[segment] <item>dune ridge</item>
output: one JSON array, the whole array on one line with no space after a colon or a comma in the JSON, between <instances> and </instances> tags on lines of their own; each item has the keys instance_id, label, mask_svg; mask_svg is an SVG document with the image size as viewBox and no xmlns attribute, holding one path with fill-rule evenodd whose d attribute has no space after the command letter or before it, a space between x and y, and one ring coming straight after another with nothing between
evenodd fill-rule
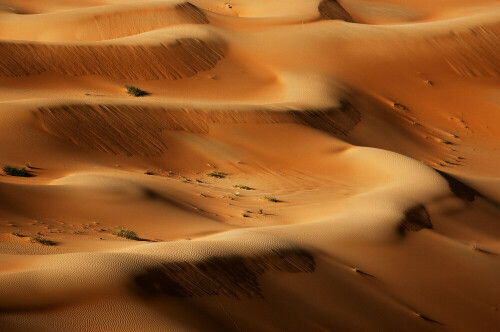
<instances>
[{"instance_id":1,"label":"dune ridge","mask_svg":"<svg viewBox=\"0 0 500 332\"><path fill-rule=\"evenodd\" d=\"M0 37L7 39L31 41L56 41L60 42L79 41L97 41L108 40L131 36L172 26L187 24L209 24L208 19L201 9L187 2L174 1L163 4L153 2L138 4L107 5L40 15L5 15L0 25ZM64 30L60 29L61 21L66 26ZM15 29L20 25L25 25L25 29Z\"/></svg>"},{"instance_id":2,"label":"dune ridge","mask_svg":"<svg viewBox=\"0 0 500 332\"><path fill-rule=\"evenodd\" d=\"M162 1L106 0L0 0L0 331L268 331L496 331L500 325L500 274L499 105L499 5L487 0L315 0ZM126 92L130 84L146 92L140 98Z\"/></svg>"}]
</instances>

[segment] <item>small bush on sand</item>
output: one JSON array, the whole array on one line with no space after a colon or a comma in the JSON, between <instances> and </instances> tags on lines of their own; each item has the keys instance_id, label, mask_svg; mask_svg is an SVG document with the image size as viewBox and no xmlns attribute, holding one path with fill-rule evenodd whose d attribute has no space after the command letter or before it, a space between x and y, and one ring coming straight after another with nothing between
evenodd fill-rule
<instances>
[{"instance_id":1,"label":"small bush on sand","mask_svg":"<svg viewBox=\"0 0 500 332\"><path fill-rule=\"evenodd\" d=\"M253 190L255 189L245 185L235 185L232 187L241 189L246 190Z\"/></svg>"},{"instance_id":2,"label":"small bush on sand","mask_svg":"<svg viewBox=\"0 0 500 332\"><path fill-rule=\"evenodd\" d=\"M127 238L125 239L137 240L139 239L137 235L133 230L121 228L122 227L118 227L113 230L113 235L120 237Z\"/></svg>"},{"instance_id":3,"label":"small bush on sand","mask_svg":"<svg viewBox=\"0 0 500 332\"><path fill-rule=\"evenodd\" d=\"M132 96L139 97L148 95L149 94L145 91L137 87L129 85L125 85L125 87L127 91L128 94Z\"/></svg>"},{"instance_id":4,"label":"small bush on sand","mask_svg":"<svg viewBox=\"0 0 500 332\"><path fill-rule=\"evenodd\" d=\"M6 175L12 176L23 177L31 177L32 175L24 168L21 169L16 167L8 166L4 166L2 169Z\"/></svg>"},{"instance_id":5,"label":"small bush on sand","mask_svg":"<svg viewBox=\"0 0 500 332\"><path fill-rule=\"evenodd\" d=\"M33 243L39 243L43 245L52 246L56 245L57 243L55 242L44 238L41 234L38 233L30 237L30 241Z\"/></svg>"},{"instance_id":6,"label":"small bush on sand","mask_svg":"<svg viewBox=\"0 0 500 332\"><path fill-rule=\"evenodd\" d=\"M281 201L276 198L277 197L271 196L265 196L265 199L271 202L279 202Z\"/></svg>"},{"instance_id":7,"label":"small bush on sand","mask_svg":"<svg viewBox=\"0 0 500 332\"><path fill-rule=\"evenodd\" d=\"M227 174L220 171L213 171L209 173L206 175L213 177L221 179L219 178L225 178Z\"/></svg>"}]
</instances>

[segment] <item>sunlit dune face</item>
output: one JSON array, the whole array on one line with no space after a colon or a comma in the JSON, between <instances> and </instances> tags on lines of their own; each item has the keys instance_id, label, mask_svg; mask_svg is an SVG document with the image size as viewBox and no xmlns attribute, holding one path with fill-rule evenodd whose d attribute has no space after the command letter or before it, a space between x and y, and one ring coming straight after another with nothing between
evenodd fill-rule
<instances>
[{"instance_id":1,"label":"sunlit dune face","mask_svg":"<svg viewBox=\"0 0 500 332\"><path fill-rule=\"evenodd\" d=\"M0 331L495 331L500 325L500 226L499 155L500 129L500 4L485 0L233 0L119 0L0 0Z\"/></svg>"}]
</instances>

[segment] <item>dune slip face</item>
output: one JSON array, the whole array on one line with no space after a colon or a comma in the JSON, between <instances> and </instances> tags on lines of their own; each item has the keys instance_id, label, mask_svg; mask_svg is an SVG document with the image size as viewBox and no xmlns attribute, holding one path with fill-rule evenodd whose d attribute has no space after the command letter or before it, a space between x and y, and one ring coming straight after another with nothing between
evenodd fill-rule
<instances>
[{"instance_id":1,"label":"dune slip face","mask_svg":"<svg viewBox=\"0 0 500 332\"><path fill-rule=\"evenodd\" d=\"M95 75L124 79L135 79L148 80L169 79L174 80L192 76L199 72L211 69L223 58L223 45L211 45L197 39L180 39L170 44L150 45L53 45L17 43L0 43L0 52L3 56L0 62L0 76L9 77L16 77L40 74L48 71L72 76Z\"/></svg>"},{"instance_id":2,"label":"dune slip face","mask_svg":"<svg viewBox=\"0 0 500 332\"><path fill-rule=\"evenodd\" d=\"M230 1L208 0L0 0L0 331L268 331L498 331L500 326L500 152L500 3L486 0L240 0Z\"/></svg>"},{"instance_id":3,"label":"dune slip face","mask_svg":"<svg viewBox=\"0 0 500 332\"><path fill-rule=\"evenodd\" d=\"M339 108L334 108L327 110L299 110L275 111L257 108L250 111L216 110L205 110L167 109L129 105L89 105L83 104L40 108L34 112L43 128L49 133L73 143L83 148L115 154L150 156L159 156L168 148L161 136L162 131L171 130L179 130L201 134L207 134L211 125L218 124L256 124L295 123L300 124L321 130L329 134L344 136L360 121L360 113L351 105L346 103Z\"/></svg>"}]
</instances>

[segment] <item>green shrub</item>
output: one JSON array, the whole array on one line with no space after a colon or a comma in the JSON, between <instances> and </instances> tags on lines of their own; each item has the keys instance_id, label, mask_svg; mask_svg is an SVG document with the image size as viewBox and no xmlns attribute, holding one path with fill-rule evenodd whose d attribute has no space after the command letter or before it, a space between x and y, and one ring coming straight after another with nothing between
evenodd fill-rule
<instances>
[{"instance_id":1,"label":"green shrub","mask_svg":"<svg viewBox=\"0 0 500 332\"><path fill-rule=\"evenodd\" d=\"M6 175L12 176L23 177L31 177L32 175L24 168L21 169L16 167L8 166L4 166L2 169Z\"/></svg>"},{"instance_id":2,"label":"green shrub","mask_svg":"<svg viewBox=\"0 0 500 332\"><path fill-rule=\"evenodd\" d=\"M241 189L246 190L253 190L255 189L245 185L235 185L232 187Z\"/></svg>"},{"instance_id":3,"label":"green shrub","mask_svg":"<svg viewBox=\"0 0 500 332\"><path fill-rule=\"evenodd\" d=\"M125 239L137 240L139 239L136 233L133 231L129 229L125 229L120 227L113 229L113 235L120 237L127 238Z\"/></svg>"},{"instance_id":4,"label":"green shrub","mask_svg":"<svg viewBox=\"0 0 500 332\"><path fill-rule=\"evenodd\" d=\"M271 202L279 202L281 201L276 198L277 197L271 196L265 196L265 199Z\"/></svg>"},{"instance_id":5,"label":"green shrub","mask_svg":"<svg viewBox=\"0 0 500 332\"><path fill-rule=\"evenodd\" d=\"M56 245L57 243L55 242L44 238L41 234L38 233L30 237L31 242L34 243L39 243L43 245L52 246Z\"/></svg>"},{"instance_id":6,"label":"green shrub","mask_svg":"<svg viewBox=\"0 0 500 332\"><path fill-rule=\"evenodd\" d=\"M125 87L127 91L128 94L132 96L139 97L148 95L149 94L145 91L144 91L137 87L129 85L125 85Z\"/></svg>"},{"instance_id":7,"label":"green shrub","mask_svg":"<svg viewBox=\"0 0 500 332\"><path fill-rule=\"evenodd\" d=\"M207 174L207 175L212 177L219 178L225 178L227 174L220 171L213 171Z\"/></svg>"}]
</instances>

